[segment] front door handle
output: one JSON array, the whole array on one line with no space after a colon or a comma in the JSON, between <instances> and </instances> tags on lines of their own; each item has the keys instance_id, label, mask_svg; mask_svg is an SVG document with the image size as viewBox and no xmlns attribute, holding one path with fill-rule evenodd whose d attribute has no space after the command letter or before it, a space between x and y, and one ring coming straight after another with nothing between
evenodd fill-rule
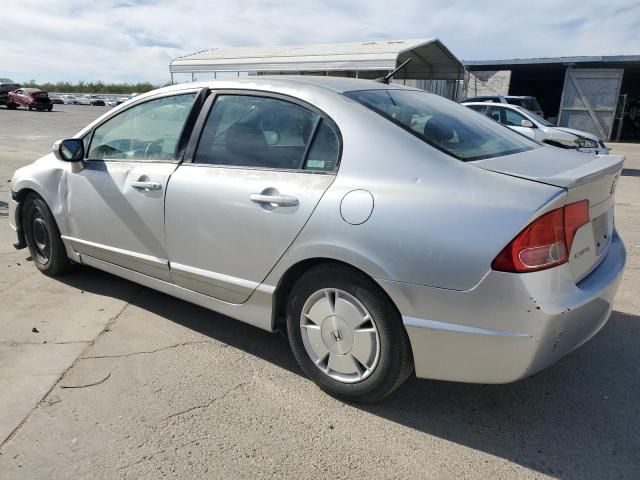
<instances>
[{"instance_id":1,"label":"front door handle","mask_svg":"<svg viewBox=\"0 0 640 480\"><path fill-rule=\"evenodd\" d=\"M147 181L135 181L130 184L133 188L140 189L142 189L146 191L157 190L161 190L162 186L159 182Z\"/></svg>"},{"instance_id":2,"label":"front door handle","mask_svg":"<svg viewBox=\"0 0 640 480\"><path fill-rule=\"evenodd\" d=\"M271 195L255 193L250 195L250 200L255 203L263 204L267 204L275 206L288 207L293 207L299 205L298 199L294 197L286 195Z\"/></svg>"}]
</instances>

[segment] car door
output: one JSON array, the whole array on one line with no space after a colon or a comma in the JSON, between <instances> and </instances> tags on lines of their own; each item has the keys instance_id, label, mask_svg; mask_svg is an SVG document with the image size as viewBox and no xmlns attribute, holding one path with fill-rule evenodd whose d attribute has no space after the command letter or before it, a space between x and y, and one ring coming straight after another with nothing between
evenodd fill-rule
<instances>
[{"instance_id":1,"label":"car door","mask_svg":"<svg viewBox=\"0 0 640 480\"><path fill-rule=\"evenodd\" d=\"M166 206L166 235L172 282L181 286L232 303L243 303L264 279L301 230L325 191L333 182L339 159L340 145L338 130L331 120L311 107L286 97L255 93L219 92L209 100L213 105L209 112L203 111L198 122L204 125L198 142L193 141L186 160L172 176L167 189Z\"/></svg>"},{"instance_id":2,"label":"car door","mask_svg":"<svg viewBox=\"0 0 640 480\"><path fill-rule=\"evenodd\" d=\"M168 280L168 259L164 236L164 196L169 177L175 170L182 154L194 109L200 91L192 90L142 101L111 117L94 129L87 150L87 157L82 170L68 175L68 239L76 251L83 255L114 264L161 279Z\"/></svg>"},{"instance_id":3,"label":"car door","mask_svg":"<svg viewBox=\"0 0 640 480\"><path fill-rule=\"evenodd\" d=\"M14 103L15 103L21 106L22 105L24 104L23 94L23 90L21 89L17 89L19 90L14 91L13 99Z\"/></svg>"}]
</instances>

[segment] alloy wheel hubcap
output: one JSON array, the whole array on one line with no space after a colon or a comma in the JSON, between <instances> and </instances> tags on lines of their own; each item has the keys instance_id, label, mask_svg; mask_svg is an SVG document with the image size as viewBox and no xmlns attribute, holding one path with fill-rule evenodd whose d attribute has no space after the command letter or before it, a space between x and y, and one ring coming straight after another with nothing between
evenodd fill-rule
<instances>
[{"instance_id":1,"label":"alloy wheel hubcap","mask_svg":"<svg viewBox=\"0 0 640 480\"><path fill-rule=\"evenodd\" d=\"M364 380L373 372L378 362L380 351L380 340L375 322L363 304L352 295L342 290L326 288L313 293L304 304L300 320L300 325L303 343L310 358L321 371L333 379L345 383L354 383Z\"/></svg>"}]
</instances>

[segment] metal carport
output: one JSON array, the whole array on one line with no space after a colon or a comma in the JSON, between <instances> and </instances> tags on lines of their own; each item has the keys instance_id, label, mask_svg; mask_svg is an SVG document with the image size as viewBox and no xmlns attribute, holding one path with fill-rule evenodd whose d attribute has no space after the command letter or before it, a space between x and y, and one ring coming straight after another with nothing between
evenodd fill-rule
<instances>
[{"instance_id":1,"label":"metal carport","mask_svg":"<svg viewBox=\"0 0 640 480\"><path fill-rule=\"evenodd\" d=\"M583 56L473 61L466 61L465 65L472 78L478 78L479 74L489 79L482 88L496 88L495 95L532 95L537 97L547 117L560 125L590 132L606 140L640 140L640 55L615 55L611 56ZM465 86L468 95L473 97L472 84L468 81Z\"/></svg>"},{"instance_id":2,"label":"metal carport","mask_svg":"<svg viewBox=\"0 0 640 480\"><path fill-rule=\"evenodd\" d=\"M345 76L371 79L379 77L394 69L410 57L412 61L395 76L395 80L415 80L418 87L432 90L426 82L443 81L450 87L443 89L445 96L455 97L458 84L464 79L464 65L437 39L425 39L377 41L330 44L262 47L216 48L176 58L170 62L171 79L173 84L178 75L187 76L187 80L205 80L222 76L295 74Z\"/></svg>"}]
</instances>

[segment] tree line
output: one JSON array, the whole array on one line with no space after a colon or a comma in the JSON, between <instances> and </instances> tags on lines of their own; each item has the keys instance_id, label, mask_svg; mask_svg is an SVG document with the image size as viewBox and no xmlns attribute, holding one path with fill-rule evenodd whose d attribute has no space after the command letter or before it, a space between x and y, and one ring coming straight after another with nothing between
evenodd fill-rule
<instances>
[{"instance_id":1,"label":"tree line","mask_svg":"<svg viewBox=\"0 0 640 480\"><path fill-rule=\"evenodd\" d=\"M144 93L160 87L162 85L155 85L148 82L128 83L105 83L100 81L96 82L86 82L82 81L74 82L48 82L40 83L35 80L30 80L22 84L23 87L38 88L46 91L60 93L77 93L108 94L119 94Z\"/></svg>"}]
</instances>

